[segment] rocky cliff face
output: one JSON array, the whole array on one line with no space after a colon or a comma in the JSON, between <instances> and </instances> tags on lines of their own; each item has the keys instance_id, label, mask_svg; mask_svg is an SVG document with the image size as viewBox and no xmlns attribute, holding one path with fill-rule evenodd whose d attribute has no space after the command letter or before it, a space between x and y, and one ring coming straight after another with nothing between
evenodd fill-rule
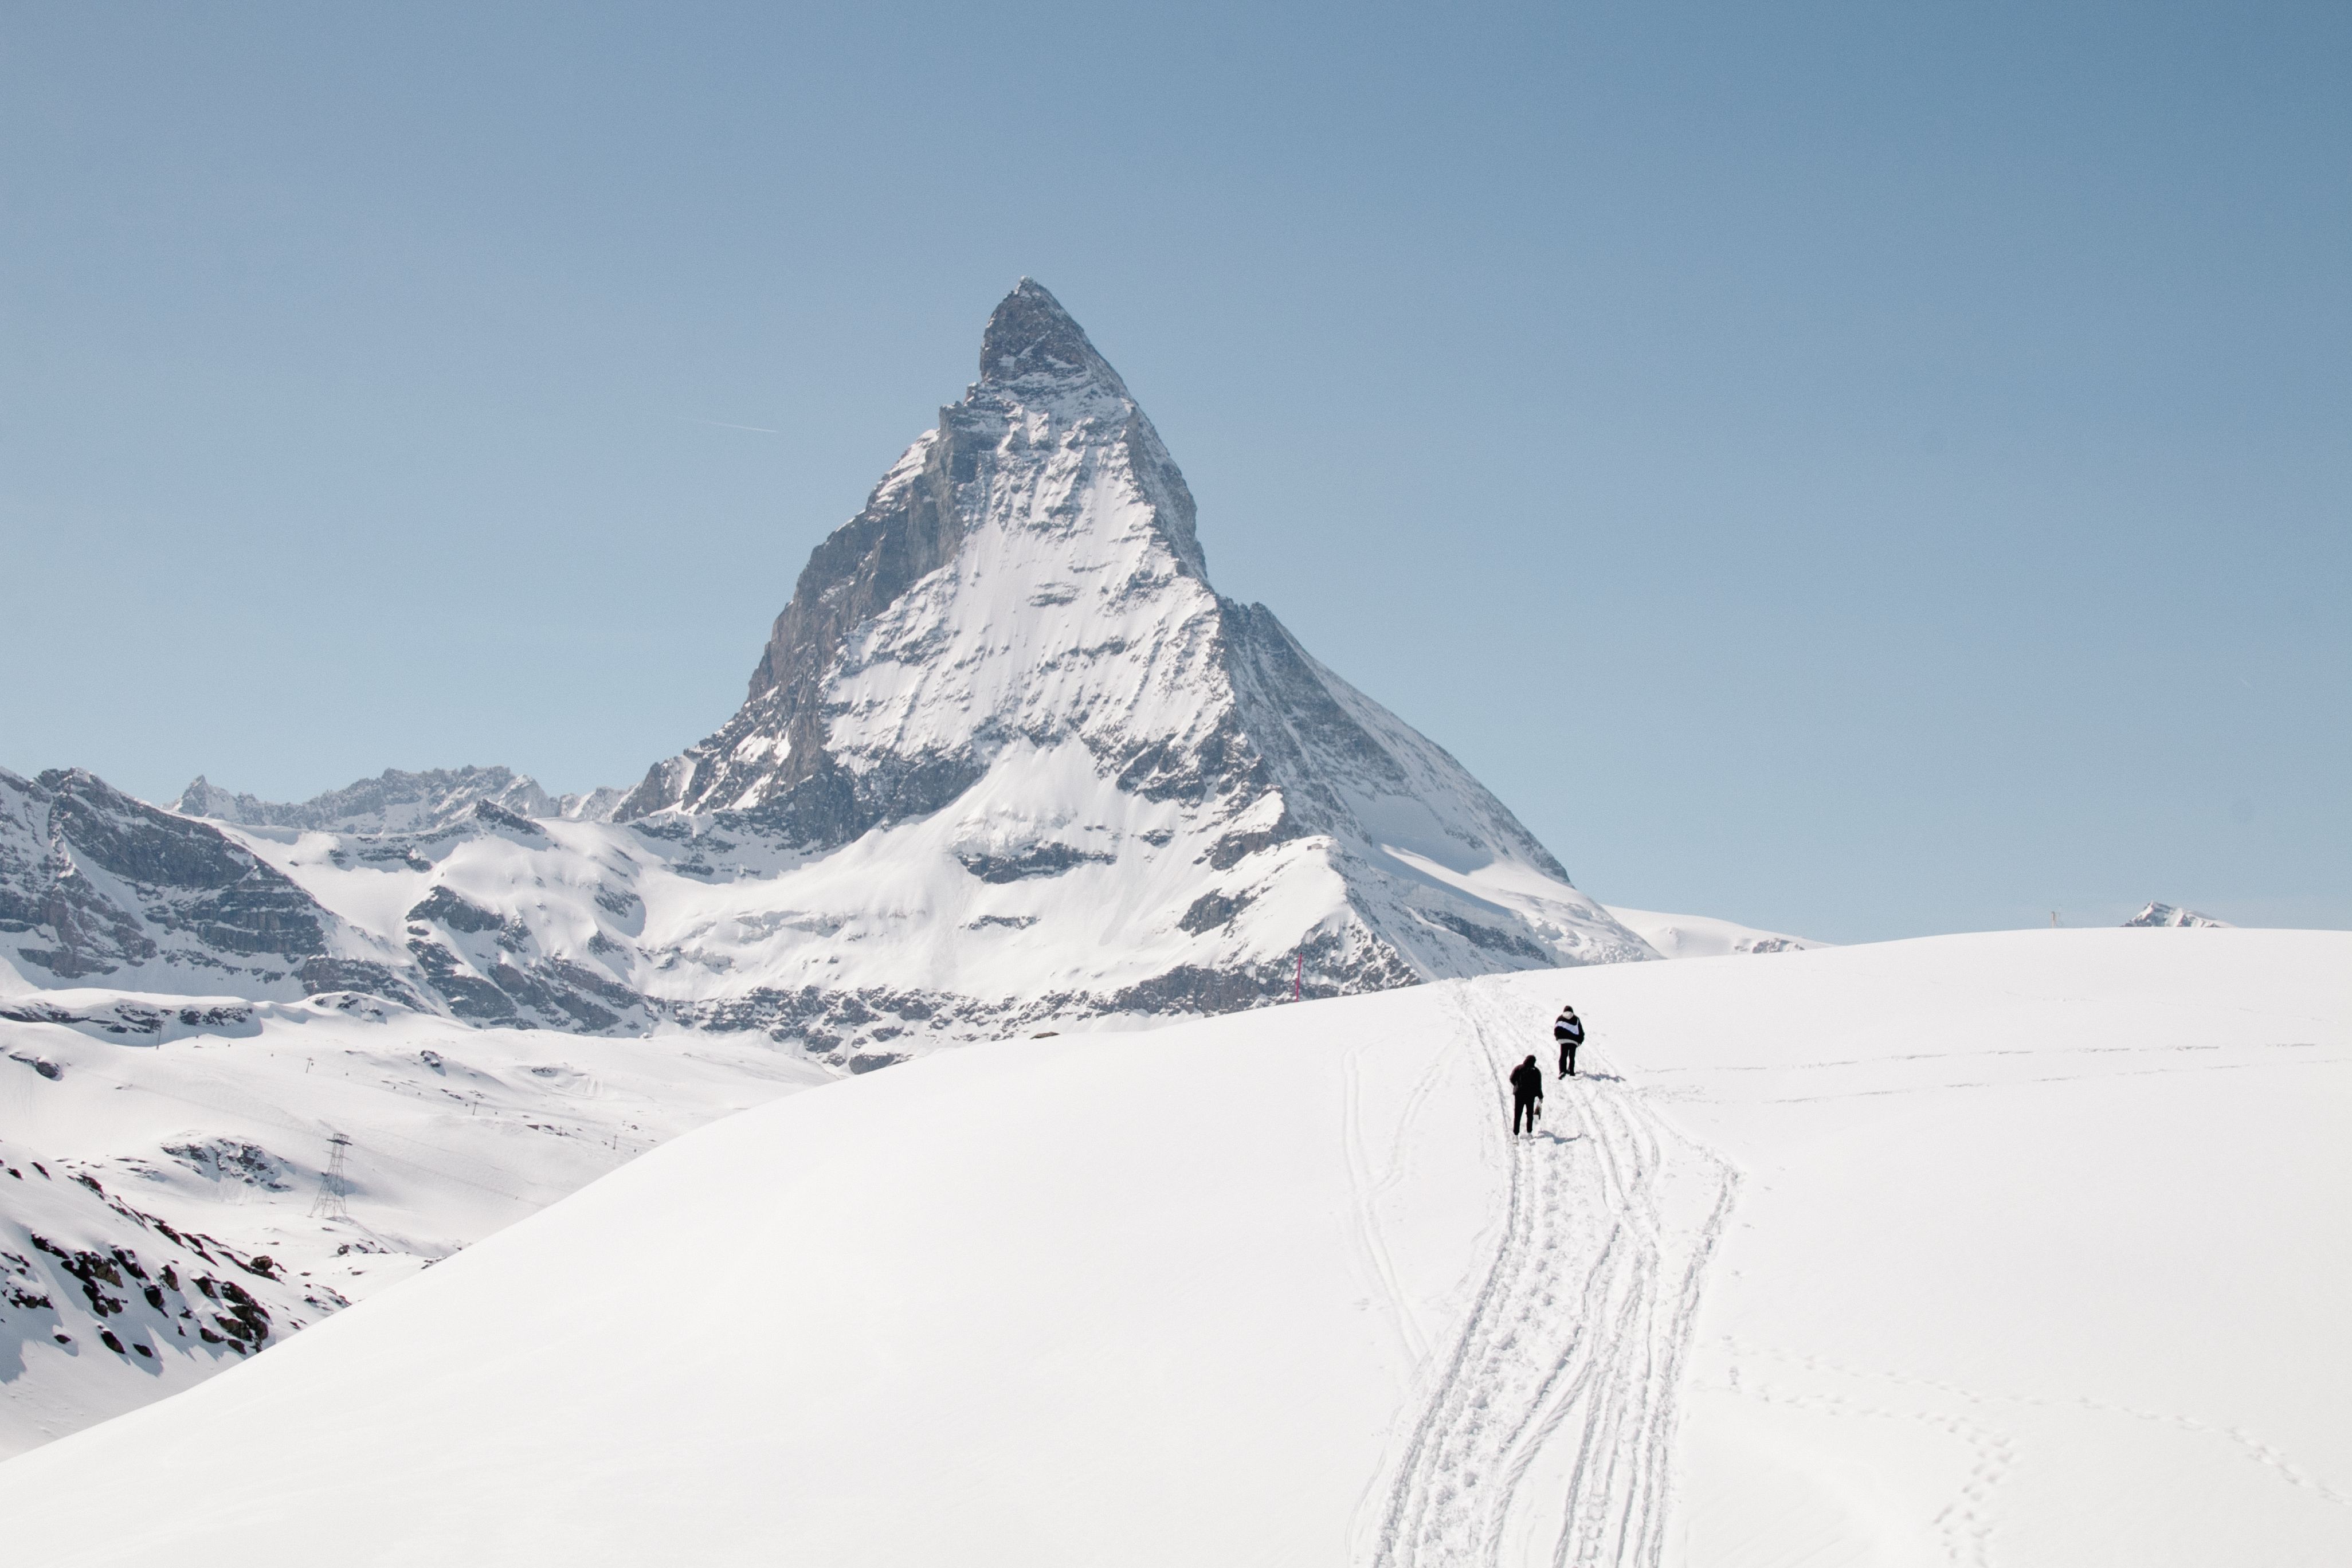
<instances>
[{"instance_id":1,"label":"rocky cliff face","mask_svg":"<svg viewBox=\"0 0 2352 1568\"><path fill-rule=\"evenodd\" d=\"M0 769L0 932L18 970L40 984L71 985L111 976L173 971L205 976L210 990L300 994L299 970L329 949L331 918L296 883L214 827L147 806L80 770L52 770L31 781Z\"/></svg>"}]
</instances>

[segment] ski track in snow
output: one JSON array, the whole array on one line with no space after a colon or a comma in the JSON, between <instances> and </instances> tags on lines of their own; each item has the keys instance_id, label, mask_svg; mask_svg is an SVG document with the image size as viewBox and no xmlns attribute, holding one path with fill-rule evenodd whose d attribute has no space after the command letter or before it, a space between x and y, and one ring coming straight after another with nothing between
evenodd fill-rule
<instances>
[{"instance_id":1,"label":"ski track in snow","mask_svg":"<svg viewBox=\"0 0 2352 1568\"><path fill-rule=\"evenodd\" d=\"M1398 1276L1379 1222L1377 1205L1402 1180L1407 1169L1401 1147L1391 1149L1386 1175L1374 1182L1370 1152L1365 1146L1362 1129L1360 1069L1357 1056L1351 1053L1344 1061L1344 1142L1356 1203L1354 1209L1356 1238L1369 1270L1389 1300L1390 1318L1411 1358L1416 1363L1426 1361L1431 1348L1418 1323ZM1414 1085L1397 1121L1397 1139L1401 1145L1436 1086L1444 1065L1444 1058L1433 1056L1430 1065Z\"/></svg>"},{"instance_id":2,"label":"ski track in snow","mask_svg":"<svg viewBox=\"0 0 2352 1568\"><path fill-rule=\"evenodd\" d=\"M1664 1547L1677 1384L1696 1312L1702 1273L1734 1202L1736 1172L1651 1113L1622 1079L1602 1075L1556 1083L1546 1109L1576 1130L1513 1140L1498 1107L1488 1148L1508 1165L1507 1218L1492 1261L1390 1485L1373 1560L1378 1568L1431 1568L1538 1563L1654 1568ZM1454 993L1463 1027L1499 1082L1521 1050L1511 1041L1538 1039L1543 1020L1510 1016L1494 989L1473 982Z\"/></svg>"}]
</instances>

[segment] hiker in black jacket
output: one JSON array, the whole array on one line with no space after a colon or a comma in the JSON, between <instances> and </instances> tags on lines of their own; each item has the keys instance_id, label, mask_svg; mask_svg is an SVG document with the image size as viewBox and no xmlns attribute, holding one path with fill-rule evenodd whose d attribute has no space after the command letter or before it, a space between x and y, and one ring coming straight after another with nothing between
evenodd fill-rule
<instances>
[{"instance_id":1,"label":"hiker in black jacket","mask_svg":"<svg viewBox=\"0 0 2352 1568\"><path fill-rule=\"evenodd\" d=\"M1584 1026L1571 1006L1564 1006L1555 1024L1554 1036L1559 1049L1559 1074L1565 1078L1575 1077L1575 1055L1586 1037Z\"/></svg>"},{"instance_id":2,"label":"hiker in black jacket","mask_svg":"<svg viewBox=\"0 0 2352 1568\"><path fill-rule=\"evenodd\" d=\"M1535 1132L1543 1096L1542 1077L1535 1057L1530 1055L1508 1076L1514 1098L1513 1136L1520 1135L1522 1122L1528 1133Z\"/></svg>"}]
</instances>

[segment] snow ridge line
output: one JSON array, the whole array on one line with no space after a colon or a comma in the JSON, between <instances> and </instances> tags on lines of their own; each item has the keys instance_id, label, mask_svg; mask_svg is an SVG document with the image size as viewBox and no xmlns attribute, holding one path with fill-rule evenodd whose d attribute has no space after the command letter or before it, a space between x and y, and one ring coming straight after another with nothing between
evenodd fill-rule
<instances>
[{"instance_id":1,"label":"snow ridge line","mask_svg":"<svg viewBox=\"0 0 2352 1568\"><path fill-rule=\"evenodd\" d=\"M1497 1110L1492 1145L1509 1173L1506 1221L1492 1263L1392 1479L1373 1559L1376 1568L1486 1568L1539 1563L1654 1568L1664 1550L1677 1388L1697 1309L1703 1270L1728 1216L1736 1188L1731 1168L1655 1118L1621 1081L1604 1073L1556 1094L1552 1110L1570 1109L1579 1131L1511 1140ZM1540 1038L1541 1021L1511 1018L1488 987L1470 982L1451 997L1465 1028L1499 1080L1516 1050L1503 1041Z\"/></svg>"}]
</instances>

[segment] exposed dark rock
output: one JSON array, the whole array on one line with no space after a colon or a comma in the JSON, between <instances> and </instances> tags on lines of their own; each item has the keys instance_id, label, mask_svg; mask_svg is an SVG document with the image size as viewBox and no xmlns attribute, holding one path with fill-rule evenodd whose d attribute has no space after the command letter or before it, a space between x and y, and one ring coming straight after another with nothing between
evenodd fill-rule
<instances>
[{"instance_id":1,"label":"exposed dark rock","mask_svg":"<svg viewBox=\"0 0 2352 1568\"><path fill-rule=\"evenodd\" d=\"M373 962L318 956L306 961L299 973L306 994L318 995L333 992L353 992L379 997L415 1011L430 1011L428 1004L413 985L384 965Z\"/></svg>"},{"instance_id":2,"label":"exposed dark rock","mask_svg":"<svg viewBox=\"0 0 2352 1568\"><path fill-rule=\"evenodd\" d=\"M477 821L491 827L505 829L510 833L544 839L544 830L528 817L503 807L488 799L476 802L472 815Z\"/></svg>"},{"instance_id":3,"label":"exposed dark rock","mask_svg":"<svg viewBox=\"0 0 2352 1568\"><path fill-rule=\"evenodd\" d=\"M51 770L30 781L0 769L0 932L18 935L17 956L64 982L110 974L165 957L234 973L260 956L292 962L321 952L327 916L299 887L208 824L187 819L139 803L82 770ZM86 872L96 872L129 895L121 903Z\"/></svg>"},{"instance_id":4,"label":"exposed dark rock","mask_svg":"<svg viewBox=\"0 0 2352 1568\"><path fill-rule=\"evenodd\" d=\"M426 897L408 910L406 919L415 921L436 921L454 931L468 933L478 933L500 929L503 917L476 906L446 887L435 887Z\"/></svg>"},{"instance_id":5,"label":"exposed dark rock","mask_svg":"<svg viewBox=\"0 0 2352 1568\"><path fill-rule=\"evenodd\" d=\"M289 1191L292 1167L257 1144L225 1136L163 1146L163 1152L198 1174L213 1181L233 1181L270 1191Z\"/></svg>"},{"instance_id":6,"label":"exposed dark rock","mask_svg":"<svg viewBox=\"0 0 2352 1568\"><path fill-rule=\"evenodd\" d=\"M1213 892L1195 900L1179 921L1179 929L1189 934L1198 934L1226 924L1253 900L1246 892L1237 898Z\"/></svg>"},{"instance_id":7,"label":"exposed dark rock","mask_svg":"<svg viewBox=\"0 0 2352 1568\"><path fill-rule=\"evenodd\" d=\"M1423 918L1454 931L1482 949L1507 954L1533 964L1542 964L1551 961L1551 954L1521 934L1473 921L1449 911L1439 910L1424 910L1420 911Z\"/></svg>"},{"instance_id":8,"label":"exposed dark rock","mask_svg":"<svg viewBox=\"0 0 2352 1568\"><path fill-rule=\"evenodd\" d=\"M478 1023L509 1023L519 1016L514 1003L499 985L465 969L457 956L446 947L425 938L412 939L407 947L428 982L457 1017Z\"/></svg>"},{"instance_id":9,"label":"exposed dark rock","mask_svg":"<svg viewBox=\"0 0 2352 1568\"><path fill-rule=\"evenodd\" d=\"M959 852L957 859L969 872L985 882L999 883L1060 875L1081 865L1113 863L1117 857L1107 853L1082 850L1058 842L1033 845L1008 855L995 856L972 852Z\"/></svg>"}]
</instances>

